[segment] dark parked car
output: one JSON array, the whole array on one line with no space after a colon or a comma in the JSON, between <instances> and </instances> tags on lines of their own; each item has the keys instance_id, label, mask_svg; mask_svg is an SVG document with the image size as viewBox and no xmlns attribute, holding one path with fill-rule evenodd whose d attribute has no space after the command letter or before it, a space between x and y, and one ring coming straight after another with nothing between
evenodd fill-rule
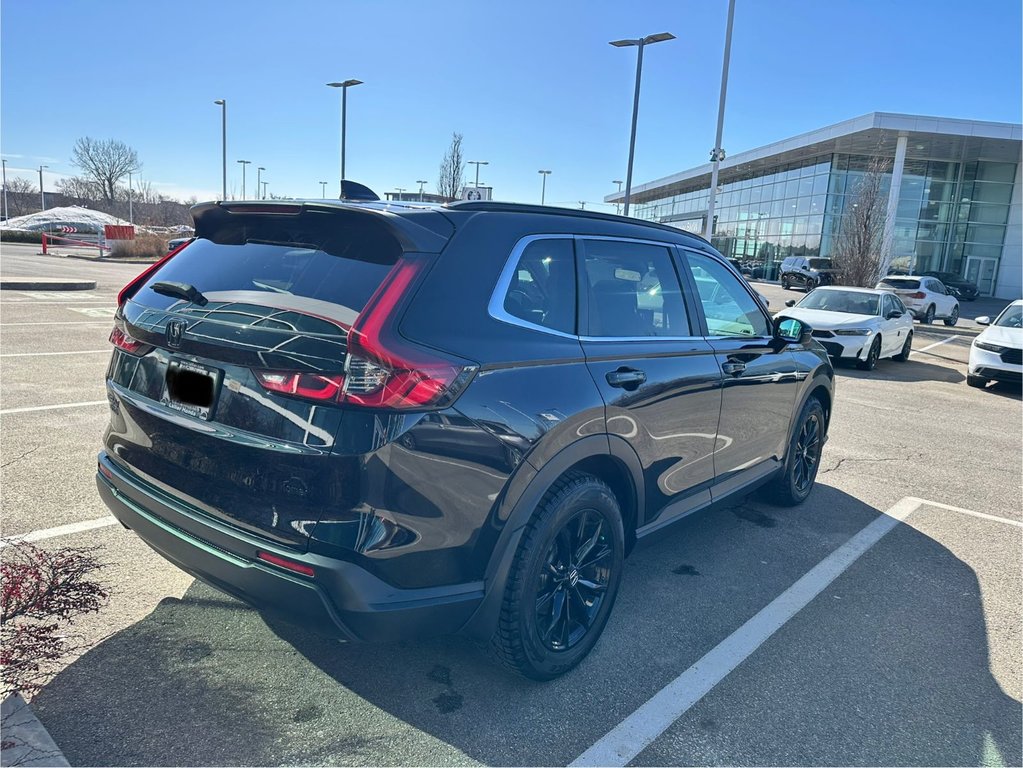
<instances>
[{"instance_id":1,"label":"dark parked car","mask_svg":"<svg viewBox=\"0 0 1023 768\"><path fill-rule=\"evenodd\" d=\"M488 202L467 202L429 209L401 204L261 201L210 203L193 207L197 239L129 284L119 295L107 385L111 410L97 475L99 493L118 519L167 559L197 577L261 609L344 639L373 641L460 631L487 644L502 663L529 677L549 680L576 665L596 643L615 602L625 558L638 540L697 510L733 502L762 485L779 504L805 501L818 471L832 406L833 368L808 327L793 319L773 322L744 279L703 239L669 227L596 213Z\"/></svg>"},{"instance_id":2,"label":"dark parked car","mask_svg":"<svg viewBox=\"0 0 1023 768\"><path fill-rule=\"evenodd\" d=\"M787 290L793 285L802 285L808 292L821 285L833 284L835 272L830 258L808 257L786 257L780 265L779 278L783 289Z\"/></svg>"},{"instance_id":3,"label":"dark parked car","mask_svg":"<svg viewBox=\"0 0 1023 768\"><path fill-rule=\"evenodd\" d=\"M974 283L955 273L940 271L929 271L921 273L924 275L934 277L938 279L948 288L954 289L956 296L962 300L971 301L975 300L980 295L979 287Z\"/></svg>"}]
</instances>

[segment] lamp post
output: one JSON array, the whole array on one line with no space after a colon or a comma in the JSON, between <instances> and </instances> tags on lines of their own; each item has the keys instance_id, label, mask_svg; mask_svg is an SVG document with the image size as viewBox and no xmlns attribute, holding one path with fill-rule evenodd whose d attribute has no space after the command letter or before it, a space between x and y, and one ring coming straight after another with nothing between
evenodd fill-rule
<instances>
[{"instance_id":1,"label":"lamp post","mask_svg":"<svg viewBox=\"0 0 1023 768\"><path fill-rule=\"evenodd\" d=\"M638 50L636 75L629 154L627 170L624 203L624 215L628 216L629 212L633 170L633 165L641 80L643 52L646 45L675 39L673 34L665 32L647 36L639 39L626 39L609 42L612 46L619 47L637 46Z\"/></svg>"},{"instance_id":2,"label":"lamp post","mask_svg":"<svg viewBox=\"0 0 1023 768\"><path fill-rule=\"evenodd\" d=\"M425 180L417 180L417 182L420 186L419 193L419 202L422 203L423 201L423 193L424 185L429 182Z\"/></svg>"},{"instance_id":3,"label":"lamp post","mask_svg":"<svg viewBox=\"0 0 1023 768\"><path fill-rule=\"evenodd\" d=\"M546 179L549 174L551 174L551 170L539 170L538 173L542 175L542 184L541 205L545 205L545 193Z\"/></svg>"},{"instance_id":4,"label":"lamp post","mask_svg":"<svg viewBox=\"0 0 1023 768\"><path fill-rule=\"evenodd\" d=\"M5 221L9 219L8 198L8 194L6 178L6 159L2 159L2 166L3 198L3 216Z\"/></svg>"},{"instance_id":5,"label":"lamp post","mask_svg":"<svg viewBox=\"0 0 1023 768\"><path fill-rule=\"evenodd\" d=\"M480 165L487 165L490 163L487 161L468 161L467 164L473 164L476 166L475 181L475 187L478 188L479 186L479 169Z\"/></svg>"},{"instance_id":6,"label":"lamp post","mask_svg":"<svg viewBox=\"0 0 1023 768\"><path fill-rule=\"evenodd\" d=\"M325 84L329 87L338 88L342 88L341 121L340 152L340 179L342 183L345 179L346 143L346 113L347 91L349 87L353 87L364 82L356 79L350 79L342 82L334 82ZM341 192L343 195L343 183Z\"/></svg>"},{"instance_id":7,"label":"lamp post","mask_svg":"<svg viewBox=\"0 0 1023 768\"><path fill-rule=\"evenodd\" d=\"M735 0L729 0L723 61L716 132L715 145L711 152L712 169L707 217L705 225L705 238L710 241L713 233L714 225L714 214L716 202L720 161L725 158L725 153L721 147L722 139L724 113L734 12Z\"/></svg>"},{"instance_id":8,"label":"lamp post","mask_svg":"<svg viewBox=\"0 0 1023 768\"><path fill-rule=\"evenodd\" d=\"M132 173L130 170L128 173L128 192L129 214L129 223L133 225L133 212L132 189Z\"/></svg>"},{"instance_id":9,"label":"lamp post","mask_svg":"<svg viewBox=\"0 0 1023 768\"><path fill-rule=\"evenodd\" d=\"M45 198L43 190L43 169L49 167L46 165L40 165L39 170L40 191L41 201L41 210L45 212Z\"/></svg>"},{"instance_id":10,"label":"lamp post","mask_svg":"<svg viewBox=\"0 0 1023 768\"><path fill-rule=\"evenodd\" d=\"M241 199L244 200L246 199L246 166L251 163L251 161L245 160L237 160L238 163L242 165L242 194Z\"/></svg>"},{"instance_id":11,"label":"lamp post","mask_svg":"<svg viewBox=\"0 0 1023 768\"><path fill-rule=\"evenodd\" d=\"M261 199L265 200L266 198L266 188L268 184L268 182L264 181L260 183L262 183L263 190L262 188L262 197Z\"/></svg>"},{"instance_id":12,"label":"lamp post","mask_svg":"<svg viewBox=\"0 0 1023 768\"><path fill-rule=\"evenodd\" d=\"M396 192L397 196L395 200L400 201L402 200L402 195L406 190L406 188L404 188L396 187Z\"/></svg>"},{"instance_id":13,"label":"lamp post","mask_svg":"<svg viewBox=\"0 0 1023 768\"><path fill-rule=\"evenodd\" d=\"M226 99L217 99L213 103L222 107L222 199L227 200L227 160L226 137Z\"/></svg>"},{"instance_id":14,"label":"lamp post","mask_svg":"<svg viewBox=\"0 0 1023 768\"><path fill-rule=\"evenodd\" d=\"M620 194L622 190L622 184L625 183L621 180L613 180L612 183L618 184L618 193ZM616 214L620 214L620 203L616 203Z\"/></svg>"},{"instance_id":15,"label":"lamp post","mask_svg":"<svg viewBox=\"0 0 1023 768\"><path fill-rule=\"evenodd\" d=\"M262 171L267 169L265 167L259 166L257 169L257 179L256 198L260 200L261 194L262 184L261 175Z\"/></svg>"},{"instance_id":16,"label":"lamp post","mask_svg":"<svg viewBox=\"0 0 1023 768\"><path fill-rule=\"evenodd\" d=\"M326 181L320 181L319 183L321 186L321 198L326 198L325 189L326 186L328 182Z\"/></svg>"}]
</instances>

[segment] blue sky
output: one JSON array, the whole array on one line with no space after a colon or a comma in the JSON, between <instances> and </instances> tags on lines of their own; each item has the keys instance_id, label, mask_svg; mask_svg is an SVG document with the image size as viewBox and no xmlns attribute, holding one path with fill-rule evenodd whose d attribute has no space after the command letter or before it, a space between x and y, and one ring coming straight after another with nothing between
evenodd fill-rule
<instances>
[{"instance_id":1,"label":"blue sky","mask_svg":"<svg viewBox=\"0 0 1023 768\"><path fill-rule=\"evenodd\" d=\"M479 179L494 186L496 199L539 202L541 168L549 168L547 202L595 207L625 174L636 50L612 48L607 41L670 30L678 38L646 50L634 177L638 184L703 163L713 143L727 4L725 0L672 0L625 3L566 1L343 2L336 0L162 2L5 0L0 11L0 146L11 174L38 177L24 170L48 163L47 185L76 170L68 163L73 142L80 136L121 139L137 149L144 164L142 175L167 195L220 196L220 112L213 99L228 99L229 190L240 192L240 159L250 159L249 192L257 165L265 166L270 190L282 195L319 197L319 180L329 180L328 194L337 195L340 95L325 82L355 78L366 82L349 91L347 175L382 193L428 178L427 190L435 189L440 161L454 130L463 133L467 159L489 161ZM731 154L874 110L1017 122L1021 121L1021 21L1019 0L737 0L723 147Z\"/></svg>"}]
</instances>

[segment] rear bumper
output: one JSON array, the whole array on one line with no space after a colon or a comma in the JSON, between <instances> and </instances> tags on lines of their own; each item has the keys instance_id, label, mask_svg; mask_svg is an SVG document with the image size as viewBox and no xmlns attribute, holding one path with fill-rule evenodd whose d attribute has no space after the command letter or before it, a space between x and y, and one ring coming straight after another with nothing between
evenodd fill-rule
<instances>
[{"instance_id":1,"label":"rear bumper","mask_svg":"<svg viewBox=\"0 0 1023 768\"><path fill-rule=\"evenodd\" d=\"M105 452L100 452L97 482L100 496L118 520L132 530L160 555L191 575L259 609L321 633L346 639L377 642L453 633L462 628L480 604L484 595L482 582L417 589L402 589L389 585L353 563L314 554L296 552L261 539L202 515L141 481L111 461ZM315 576L309 577L257 560L256 552L265 552L312 568Z\"/></svg>"}]
</instances>

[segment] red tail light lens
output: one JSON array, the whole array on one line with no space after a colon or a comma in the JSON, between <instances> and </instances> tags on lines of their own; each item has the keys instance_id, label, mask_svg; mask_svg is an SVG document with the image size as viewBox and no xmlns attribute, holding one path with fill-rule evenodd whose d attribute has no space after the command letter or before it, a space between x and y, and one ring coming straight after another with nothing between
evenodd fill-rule
<instances>
[{"instance_id":1,"label":"red tail light lens","mask_svg":"<svg viewBox=\"0 0 1023 768\"><path fill-rule=\"evenodd\" d=\"M339 401L345 377L341 374L320 374L268 371L255 371L256 376L262 386L268 390L280 393L314 400L329 401Z\"/></svg>"},{"instance_id":2,"label":"red tail light lens","mask_svg":"<svg viewBox=\"0 0 1023 768\"><path fill-rule=\"evenodd\" d=\"M110 332L109 341L117 348L134 355L141 355L151 349L151 345L146 344L128 335L120 327L116 327Z\"/></svg>"},{"instance_id":3,"label":"red tail light lens","mask_svg":"<svg viewBox=\"0 0 1023 768\"><path fill-rule=\"evenodd\" d=\"M910 293L908 297L912 299L922 299L926 298L926 293L918 291L911 294Z\"/></svg>"},{"instance_id":4,"label":"red tail light lens","mask_svg":"<svg viewBox=\"0 0 1023 768\"><path fill-rule=\"evenodd\" d=\"M471 380L478 367L464 361L454 360L412 344L399 335L395 327L394 316L401 302L428 262L422 257L400 260L387 275L356 320L348 335L347 358L344 375L279 371L255 371L256 376L264 388L278 393L324 402L331 401L370 408L413 409L443 407L451 403Z\"/></svg>"},{"instance_id":5,"label":"red tail light lens","mask_svg":"<svg viewBox=\"0 0 1023 768\"><path fill-rule=\"evenodd\" d=\"M148 267L130 282L122 288L117 297L117 303L118 307L123 306L126 301L134 295L137 291L149 278L153 274L160 268L170 259L176 255L193 242L195 240L188 240Z\"/></svg>"},{"instance_id":6,"label":"red tail light lens","mask_svg":"<svg viewBox=\"0 0 1023 768\"><path fill-rule=\"evenodd\" d=\"M310 577L314 577L315 573L313 568L305 564L294 561L263 551L258 551L256 555L258 559L284 569Z\"/></svg>"}]
</instances>

